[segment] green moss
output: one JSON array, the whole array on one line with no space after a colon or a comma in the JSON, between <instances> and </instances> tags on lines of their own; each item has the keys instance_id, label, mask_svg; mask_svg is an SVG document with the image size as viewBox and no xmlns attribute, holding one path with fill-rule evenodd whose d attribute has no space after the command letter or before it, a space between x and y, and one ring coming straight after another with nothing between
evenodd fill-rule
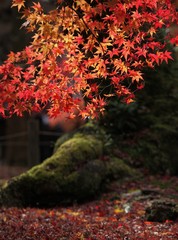
<instances>
[{"instance_id":1,"label":"green moss","mask_svg":"<svg viewBox=\"0 0 178 240\"><path fill-rule=\"evenodd\" d=\"M0 188L4 186L7 182L8 181L4 179L0 179Z\"/></svg>"},{"instance_id":2,"label":"green moss","mask_svg":"<svg viewBox=\"0 0 178 240\"><path fill-rule=\"evenodd\" d=\"M105 139L103 130L100 131L97 126L94 126L94 131L91 124L87 124L87 127L82 127L79 132L75 133L72 138L60 142L53 155L42 163L32 168L25 173L13 178L2 190L0 194L0 205L9 206L20 206L27 207L25 206L52 207L61 204L68 204L68 203L84 201L96 196L101 191L102 187L107 181L107 179L112 180L134 174L134 172L121 159L113 158L108 162L102 161L101 157L103 154L106 137Z\"/></svg>"},{"instance_id":3,"label":"green moss","mask_svg":"<svg viewBox=\"0 0 178 240\"><path fill-rule=\"evenodd\" d=\"M55 153L60 146L65 142L71 138L73 137L74 133L67 133L63 134L60 138L58 138L55 144L53 152Z\"/></svg>"},{"instance_id":4,"label":"green moss","mask_svg":"<svg viewBox=\"0 0 178 240\"><path fill-rule=\"evenodd\" d=\"M104 165L100 160L99 163L95 160L101 156L103 146L102 142L93 136L80 134L80 135L75 136L62 144L51 157L47 159L41 164L34 167L25 173L13 179L2 189L1 198L5 205L36 206L51 206L56 205L62 202L80 201L95 194L98 190L103 179L103 174L101 174L101 170Z\"/></svg>"},{"instance_id":5,"label":"green moss","mask_svg":"<svg viewBox=\"0 0 178 240\"><path fill-rule=\"evenodd\" d=\"M20 176L12 178L1 190L0 195L0 204L4 206L16 206L20 207L28 205L33 194L32 193L33 186L32 183L31 179L29 179L29 176L25 174L21 174Z\"/></svg>"},{"instance_id":6,"label":"green moss","mask_svg":"<svg viewBox=\"0 0 178 240\"><path fill-rule=\"evenodd\" d=\"M89 122L83 125L76 131L69 133L67 133L61 136L56 142L54 149L54 154L60 146L67 141L72 138L80 138L84 136L92 136L96 139L98 139L102 141L103 142L105 134L106 134L104 130L100 127L99 128L98 124L91 121L89 121Z\"/></svg>"},{"instance_id":7,"label":"green moss","mask_svg":"<svg viewBox=\"0 0 178 240\"><path fill-rule=\"evenodd\" d=\"M134 175L139 174L134 169L130 167L121 159L115 157L111 157L109 161L106 163L107 169L107 177L109 180L113 180L120 179L126 176L136 176Z\"/></svg>"}]
</instances>

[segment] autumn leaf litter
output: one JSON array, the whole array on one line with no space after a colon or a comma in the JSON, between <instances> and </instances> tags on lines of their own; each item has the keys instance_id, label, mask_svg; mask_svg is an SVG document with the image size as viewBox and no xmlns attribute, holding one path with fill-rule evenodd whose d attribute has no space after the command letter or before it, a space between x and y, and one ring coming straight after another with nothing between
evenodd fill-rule
<instances>
[{"instance_id":1,"label":"autumn leaf litter","mask_svg":"<svg viewBox=\"0 0 178 240\"><path fill-rule=\"evenodd\" d=\"M178 239L178 222L166 220L164 223L146 221L145 216L145 209L150 203L152 199L164 197L168 195L173 197L174 199L178 199L177 188L177 178L175 177L166 179L161 176L159 180L154 177L149 177L147 181L143 180L138 182L130 181L123 182L120 186L117 183L112 186L110 190L97 199L91 202L65 207L61 207L50 209L27 208L23 209L17 208L0 208L0 240L78 240L82 239L89 240L117 240L121 239L126 240L135 240L139 239L158 240ZM156 186L155 184L156 180L168 187L165 188ZM144 195L141 193L144 192L146 187L147 187L148 192L152 192ZM150 180L153 184L148 184Z\"/></svg>"}]
</instances>

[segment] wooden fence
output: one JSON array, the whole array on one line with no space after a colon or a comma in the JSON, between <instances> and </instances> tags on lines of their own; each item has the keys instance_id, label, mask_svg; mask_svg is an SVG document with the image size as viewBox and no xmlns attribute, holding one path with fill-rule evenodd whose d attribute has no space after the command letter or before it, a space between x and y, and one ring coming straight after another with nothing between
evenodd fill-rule
<instances>
[{"instance_id":1,"label":"wooden fence","mask_svg":"<svg viewBox=\"0 0 178 240\"><path fill-rule=\"evenodd\" d=\"M49 154L44 155L44 151L45 149L45 153L50 152L49 149L52 149L54 145L57 138L60 137L61 133L53 131L41 131L39 121L36 119L32 118L28 120L27 125L27 130L13 134L6 135L2 136L0 136L0 163L10 165L12 165L8 163L7 154L7 149L13 148L14 149L19 146L26 149L24 158L26 167L30 167L33 166L40 163L40 162L46 158ZM14 154L18 154L19 153L14 151L13 155Z\"/></svg>"}]
</instances>

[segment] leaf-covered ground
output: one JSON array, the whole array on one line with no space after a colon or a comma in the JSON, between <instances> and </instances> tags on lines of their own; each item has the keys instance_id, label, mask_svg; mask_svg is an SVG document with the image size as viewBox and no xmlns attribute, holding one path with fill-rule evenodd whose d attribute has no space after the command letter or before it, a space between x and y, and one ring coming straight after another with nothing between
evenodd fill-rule
<instances>
[{"instance_id":1,"label":"leaf-covered ground","mask_svg":"<svg viewBox=\"0 0 178 240\"><path fill-rule=\"evenodd\" d=\"M0 209L0 240L85 240L137 240L141 239L146 240L174 240L178 239L178 221L170 221L168 220L162 223L156 222L149 222L145 220L145 209L150 203L154 199L169 197L177 201L178 199L178 177L155 177L149 176L144 179L134 180L125 180L121 183L114 183L108 192L104 194L94 201L80 205L76 205L68 207L63 207L52 209L38 209L32 208L20 209L16 208Z\"/></svg>"}]
</instances>

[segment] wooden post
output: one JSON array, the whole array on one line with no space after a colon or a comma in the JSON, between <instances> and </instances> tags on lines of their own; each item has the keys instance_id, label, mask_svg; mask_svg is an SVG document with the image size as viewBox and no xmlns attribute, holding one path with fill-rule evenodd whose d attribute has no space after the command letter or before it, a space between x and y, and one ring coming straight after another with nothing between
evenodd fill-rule
<instances>
[{"instance_id":1,"label":"wooden post","mask_svg":"<svg viewBox=\"0 0 178 240\"><path fill-rule=\"evenodd\" d=\"M28 161L28 167L31 167L40 163L40 152L39 135L39 121L36 119L32 118L28 120L28 129L27 127L28 133L28 146L27 150L28 149L27 157Z\"/></svg>"}]
</instances>

